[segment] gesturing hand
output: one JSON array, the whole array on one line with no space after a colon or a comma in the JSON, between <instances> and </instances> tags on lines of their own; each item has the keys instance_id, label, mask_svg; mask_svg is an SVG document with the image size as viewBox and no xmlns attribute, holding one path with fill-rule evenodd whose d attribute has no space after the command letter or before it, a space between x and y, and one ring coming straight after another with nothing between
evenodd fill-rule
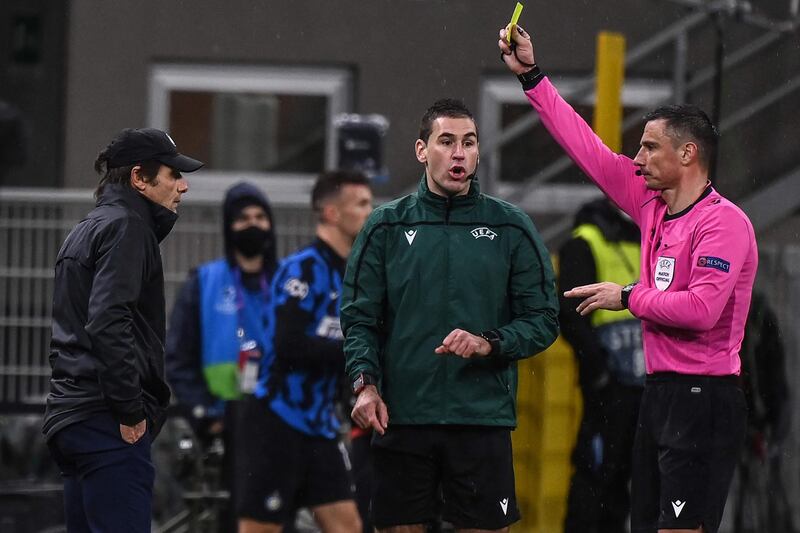
<instances>
[{"instance_id":1,"label":"gesturing hand","mask_svg":"<svg viewBox=\"0 0 800 533\"><path fill-rule=\"evenodd\" d=\"M363 429L371 428L383 435L388 425L388 410L386 405L383 401L374 385L368 385L363 389L358 396L354 407L351 413L351 417L356 424Z\"/></svg>"},{"instance_id":2,"label":"gesturing hand","mask_svg":"<svg viewBox=\"0 0 800 533\"><path fill-rule=\"evenodd\" d=\"M134 426L129 426L121 424L119 426L122 439L129 444L134 444L146 433L146 419L143 419Z\"/></svg>"},{"instance_id":3,"label":"gesturing hand","mask_svg":"<svg viewBox=\"0 0 800 533\"><path fill-rule=\"evenodd\" d=\"M618 310L622 310L621 295L622 286L611 282L603 282L577 287L563 293L566 298L584 298L577 308L577 312L584 316L597 309Z\"/></svg>"},{"instance_id":4,"label":"gesturing hand","mask_svg":"<svg viewBox=\"0 0 800 533\"><path fill-rule=\"evenodd\" d=\"M470 358L476 356L487 356L491 351L491 344L483 338L472 334L462 329L454 329L451 333L447 335L440 346L435 349L435 353L440 354L451 354L466 358Z\"/></svg>"},{"instance_id":5,"label":"gesturing hand","mask_svg":"<svg viewBox=\"0 0 800 533\"><path fill-rule=\"evenodd\" d=\"M522 74L531 70L535 62L534 49L530 35L519 25L515 25L512 30L512 45L509 45L506 39L508 31L504 28L500 30L498 45L502 53L502 58L510 70L516 74Z\"/></svg>"}]
</instances>

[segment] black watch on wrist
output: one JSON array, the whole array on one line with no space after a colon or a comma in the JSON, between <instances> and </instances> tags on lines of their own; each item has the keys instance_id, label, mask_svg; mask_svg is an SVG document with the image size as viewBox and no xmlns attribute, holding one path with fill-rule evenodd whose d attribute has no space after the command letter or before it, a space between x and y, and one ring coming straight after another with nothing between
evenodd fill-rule
<instances>
[{"instance_id":1,"label":"black watch on wrist","mask_svg":"<svg viewBox=\"0 0 800 533\"><path fill-rule=\"evenodd\" d=\"M524 90L529 90L535 87L544 76L541 70L538 66L534 64L530 70L526 72L517 75L518 79L522 85Z\"/></svg>"},{"instance_id":2,"label":"black watch on wrist","mask_svg":"<svg viewBox=\"0 0 800 533\"><path fill-rule=\"evenodd\" d=\"M628 309L630 295L633 289L639 282L634 282L629 284L622 288L621 293L621 304L624 309Z\"/></svg>"},{"instance_id":3,"label":"black watch on wrist","mask_svg":"<svg viewBox=\"0 0 800 533\"><path fill-rule=\"evenodd\" d=\"M490 351L489 356L496 354L500 351L500 344L501 338L497 330L491 330L482 332L478 335L489 343L491 348Z\"/></svg>"},{"instance_id":4,"label":"black watch on wrist","mask_svg":"<svg viewBox=\"0 0 800 533\"><path fill-rule=\"evenodd\" d=\"M369 385L377 385L377 381L374 376L364 373L360 373L357 377L352 384L352 391L355 396L358 396L363 389Z\"/></svg>"}]
</instances>

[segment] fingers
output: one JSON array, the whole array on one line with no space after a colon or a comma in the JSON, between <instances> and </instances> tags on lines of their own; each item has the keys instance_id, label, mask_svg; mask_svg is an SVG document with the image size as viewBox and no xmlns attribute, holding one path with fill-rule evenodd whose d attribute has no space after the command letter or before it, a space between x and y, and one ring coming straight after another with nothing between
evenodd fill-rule
<instances>
[{"instance_id":1,"label":"fingers","mask_svg":"<svg viewBox=\"0 0 800 533\"><path fill-rule=\"evenodd\" d=\"M386 405L383 401L380 401L378 405L378 418L379 428L375 429L382 435L384 434L385 430L388 426L388 422L389 418L388 413L388 409Z\"/></svg>"},{"instance_id":2,"label":"fingers","mask_svg":"<svg viewBox=\"0 0 800 533\"><path fill-rule=\"evenodd\" d=\"M458 329L454 329L451 333L446 336L441 345L434 350L435 353L442 355L451 354L466 358L473 356L479 348L480 344L476 336L464 330Z\"/></svg>"},{"instance_id":3,"label":"fingers","mask_svg":"<svg viewBox=\"0 0 800 533\"><path fill-rule=\"evenodd\" d=\"M499 38L498 45L504 55L512 55L512 50L507 40L507 30L504 28L499 31Z\"/></svg>"},{"instance_id":4,"label":"fingers","mask_svg":"<svg viewBox=\"0 0 800 533\"><path fill-rule=\"evenodd\" d=\"M120 433L121 437L126 443L131 444L135 444L140 437L138 437L135 427L120 425Z\"/></svg>"},{"instance_id":5,"label":"fingers","mask_svg":"<svg viewBox=\"0 0 800 533\"><path fill-rule=\"evenodd\" d=\"M362 402L360 395L351 413L351 417L356 424L363 429L371 428L380 434L383 435L388 425L388 409L386 405L379 396L375 395Z\"/></svg>"},{"instance_id":6,"label":"fingers","mask_svg":"<svg viewBox=\"0 0 800 533\"><path fill-rule=\"evenodd\" d=\"M121 438L128 444L134 444L145 435L147 427L146 419L144 419L134 426L127 426L123 424L119 424L120 434Z\"/></svg>"},{"instance_id":7,"label":"fingers","mask_svg":"<svg viewBox=\"0 0 800 533\"><path fill-rule=\"evenodd\" d=\"M577 312L583 316L587 315L599 307L598 301L594 298L588 298L580 303L576 309Z\"/></svg>"},{"instance_id":8,"label":"fingers","mask_svg":"<svg viewBox=\"0 0 800 533\"><path fill-rule=\"evenodd\" d=\"M511 41L514 43L519 43L523 39L530 40L530 36L519 24L515 24L512 29ZM503 27L499 32L499 37L501 42L506 44L506 48L510 49L507 38L508 34L508 27Z\"/></svg>"},{"instance_id":9,"label":"fingers","mask_svg":"<svg viewBox=\"0 0 800 533\"><path fill-rule=\"evenodd\" d=\"M601 285L600 283L593 284L575 287L569 290L564 292L564 296L568 298L580 298L592 296L596 294Z\"/></svg>"}]
</instances>

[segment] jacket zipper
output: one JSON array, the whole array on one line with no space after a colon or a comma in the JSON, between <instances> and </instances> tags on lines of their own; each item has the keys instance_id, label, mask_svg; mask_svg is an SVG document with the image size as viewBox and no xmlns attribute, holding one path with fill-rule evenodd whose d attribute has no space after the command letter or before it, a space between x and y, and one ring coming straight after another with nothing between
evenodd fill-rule
<instances>
[{"instance_id":1,"label":"jacket zipper","mask_svg":"<svg viewBox=\"0 0 800 533\"><path fill-rule=\"evenodd\" d=\"M445 377L443 395L445 401L441 403L440 422L444 424L449 415L447 404L448 393L449 371L449 361L451 356L445 356L445 363L444 367ZM453 201L451 196L446 196L445 226L449 226L450 215ZM449 272L450 267L449 262L450 238L449 231L445 230L447 236L446 259L445 267L443 271L446 273ZM446 301L451 301L449 287L450 279L445 279L445 287L447 287L447 296Z\"/></svg>"}]
</instances>

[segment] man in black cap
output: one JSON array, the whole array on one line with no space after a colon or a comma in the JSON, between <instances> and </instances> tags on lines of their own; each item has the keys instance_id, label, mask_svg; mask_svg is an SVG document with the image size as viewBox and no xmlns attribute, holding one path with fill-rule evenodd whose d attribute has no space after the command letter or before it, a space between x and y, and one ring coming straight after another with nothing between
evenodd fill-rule
<instances>
[{"instance_id":1,"label":"man in black cap","mask_svg":"<svg viewBox=\"0 0 800 533\"><path fill-rule=\"evenodd\" d=\"M163 131L152 129L123 129L98 156L93 167L102 177L96 190L97 206L67 235L56 260L50 361L52 373L43 430L53 456L62 471L67 528L70 533L92 531L149 532L154 472L149 446L163 424L171 392L164 381L165 304L163 271L159 245L176 222L178 202L189 187L181 173L198 170L204 163L179 154L173 140Z\"/></svg>"}]
</instances>

